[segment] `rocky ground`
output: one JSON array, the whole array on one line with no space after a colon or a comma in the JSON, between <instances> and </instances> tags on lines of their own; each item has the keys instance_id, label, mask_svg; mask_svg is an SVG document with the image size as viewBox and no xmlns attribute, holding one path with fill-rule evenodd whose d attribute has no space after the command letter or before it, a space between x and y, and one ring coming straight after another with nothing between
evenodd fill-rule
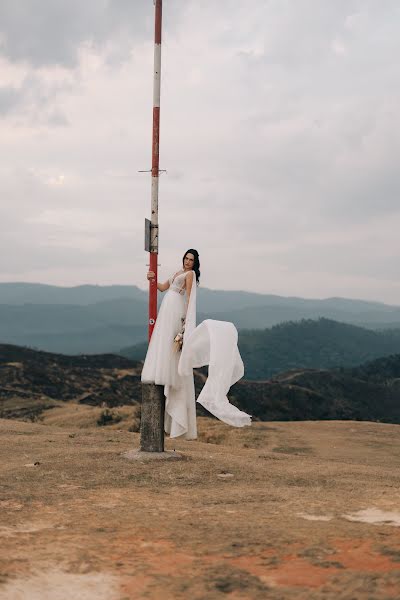
<instances>
[{"instance_id":1,"label":"rocky ground","mask_svg":"<svg viewBox=\"0 0 400 600\"><path fill-rule=\"evenodd\" d=\"M123 453L139 446L139 434L132 432L129 418L101 427L96 425L100 408L71 403L44 411L41 424L0 419L1 448L0 477L0 600L92 600L175 599L216 600L223 599L386 600L400 598L400 426L380 423L336 421L254 423L251 428L237 430L206 418L199 418L199 441L191 442L167 440L167 448L182 453L183 460L150 461L128 460Z\"/></svg>"}]
</instances>

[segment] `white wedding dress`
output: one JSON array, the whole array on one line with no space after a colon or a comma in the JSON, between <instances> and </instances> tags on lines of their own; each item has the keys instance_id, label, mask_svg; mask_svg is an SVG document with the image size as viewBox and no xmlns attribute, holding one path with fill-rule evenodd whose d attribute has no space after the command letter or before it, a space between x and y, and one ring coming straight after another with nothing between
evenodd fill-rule
<instances>
[{"instance_id":1,"label":"white wedding dress","mask_svg":"<svg viewBox=\"0 0 400 600\"><path fill-rule=\"evenodd\" d=\"M206 319L196 328L196 278L194 274L188 306L186 312L186 276L188 271L169 278L170 286L162 301L145 360L141 377L142 383L153 383L164 386L165 403L165 431L172 437L184 436L186 440L197 438L194 379L193 368L209 365L209 375L197 401L219 419L233 426L241 427L252 424L250 416L229 403L227 396L230 387L244 375L244 367L237 345L238 335L235 326L229 322ZM181 353L176 351L173 342L182 325L181 319L186 314L184 341Z\"/></svg>"}]
</instances>

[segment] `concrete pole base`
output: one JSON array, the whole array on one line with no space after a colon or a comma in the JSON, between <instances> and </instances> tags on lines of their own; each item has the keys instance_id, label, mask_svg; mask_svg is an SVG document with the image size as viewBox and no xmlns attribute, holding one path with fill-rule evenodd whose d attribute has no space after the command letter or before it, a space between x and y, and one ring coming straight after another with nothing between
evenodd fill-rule
<instances>
[{"instance_id":1,"label":"concrete pole base","mask_svg":"<svg viewBox=\"0 0 400 600\"><path fill-rule=\"evenodd\" d=\"M156 460L183 460L183 455L178 452L173 451L155 452L148 452L140 450L131 450L122 454L123 457L129 460L133 460L146 462Z\"/></svg>"},{"instance_id":2,"label":"concrete pole base","mask_svg":"<svg viewBox=\"0 0 400 600\"><path fill-rule=\"evenodd\" d=\"M164 419L165 407L164 386L156 385L152 384L142 384L141 428L140 429L141 436L140 441L140 451L151 453L164 453Z\"/></svg>"}]
</instances>

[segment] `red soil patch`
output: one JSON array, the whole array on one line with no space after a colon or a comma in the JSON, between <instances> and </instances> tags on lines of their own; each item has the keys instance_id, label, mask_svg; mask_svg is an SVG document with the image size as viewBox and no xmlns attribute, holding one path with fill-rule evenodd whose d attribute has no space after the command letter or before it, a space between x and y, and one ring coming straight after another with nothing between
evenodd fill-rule
<instances>
[{"instance_id":1,"label":"red soil patch","mask_svg":"<svg viewBox=\"0 0 400 600\"><path fill-rule=\"evenodd\" d=\"M372 549L372 540L343 540L335 540L335 546L336 552L333 559L343 564L345 568L361 572L373 572L388 573L396 569L396 564L391 558L380 553ZM397 562L397 569L400 566Z\"/></svg>"},{"instance_id":2,"label":"red soil patch","mask_svg":"<svg viewBox=\"0 0 400 600\"><path fill-rule=\"evenodd\" d=\"M368 540L349 540L342 539L331 542L328 549L321 549L322 557L301 557L298 551L281 556L276 556L276 550L265 553L261 556L243 556L229 560L230 563L258 577L264 582L274 586L318 588L325 584L335 575L342 573L344 569L360 573L390 573L400 567L399 563L394 562L391 558L372 549L372 542ZM270 561L275 555L276 561Z\"/></svg>"}]
</instances>

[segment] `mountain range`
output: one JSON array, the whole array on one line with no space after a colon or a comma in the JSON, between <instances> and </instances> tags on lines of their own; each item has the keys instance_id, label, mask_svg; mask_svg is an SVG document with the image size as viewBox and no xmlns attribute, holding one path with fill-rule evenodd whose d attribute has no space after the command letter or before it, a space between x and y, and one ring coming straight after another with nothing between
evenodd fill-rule
<instances>
[{"instance_id":1,"label":"mountain range","mask_svg":"<svg viewBox=\"0 0 400 600\"><path fill-rule=\"evenodd\" d=\"M0 283L0 342L27 346L49 351L69 354L117 352L122 348L144 342L147 338L147 292L135 286L105 286L89 285L66 287L27 283ZM198 293L198 322L208 318L232 321L238 329L249 329L262 330L284 322L324 318L374 329L400 328L400 307L387 305L382 303L338 298L331 298L323 300L260 294L240 291L211 290L200 286ZM159 293L159 303L163 297Z\"/></svg>"}]
</instances>

